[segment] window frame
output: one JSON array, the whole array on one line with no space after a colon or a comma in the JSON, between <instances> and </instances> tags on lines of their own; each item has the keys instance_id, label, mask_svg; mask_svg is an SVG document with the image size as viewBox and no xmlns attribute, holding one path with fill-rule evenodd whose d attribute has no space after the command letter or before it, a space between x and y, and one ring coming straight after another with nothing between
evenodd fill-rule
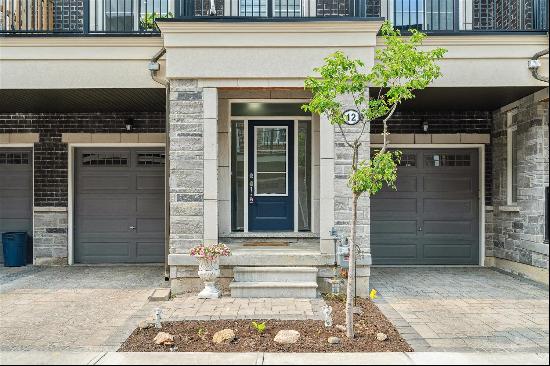
<instances>
[{"instance_id":1,"label":"window frame","mask_svg":"<svg viewBox=\"0 0 550 366\"><path fill-rule=\"evenodd\" d=\"M516 200L514 200L513 188L514 172L515 174L517 183L517 165L515 171L513 165L513 139L515 134L517 139L517 124L513 124L513 119L518 113L517 108L507 112L506 125L507 136L506 145L506 202L508 206L516 206L518 194L517 190L518 188L516 183ZM517 145L516 150L517 152Z\"/></svg>"}]
</instances>

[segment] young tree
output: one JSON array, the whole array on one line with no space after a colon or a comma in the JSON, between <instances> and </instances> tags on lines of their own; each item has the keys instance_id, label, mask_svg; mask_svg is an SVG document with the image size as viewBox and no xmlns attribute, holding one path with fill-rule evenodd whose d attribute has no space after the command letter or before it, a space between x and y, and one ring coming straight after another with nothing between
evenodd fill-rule
<instances>
[{"instance_id":1,"label":"young tree","mask_svg":"<svg viewBox=\"0 0 550 366\"><path fill-rule=\"evenodd\" d=\"M312 100L301 108L307 111L326 116L331 124L337 126L346 144L352 151L352 161L348 184L351 190L352 200L352 220L350 230L350 248L346 306L346 333L349 338L354 337L353 322L353 305L355 282L355 261L359 247L356 240L357 224L357 203L362 194L375 195L386 184L394 189L397 176L397 168L401 155L399 151L388 150L388 122L401 102L414 98L414 91L426 88L432 81L441 76L440 68L435 62L444 56L446 50L441 48L425 51L418 50L426 35L413 29L409 37L401 37L400 33L388 21L381 26L381 34L385 41L385 47L378 49L375 56L375 64L368 73L363 72L365 65L361 60L348 58L343 52L339 51L327 57L323 66L313 69L321 76L307 77L304 86L312 92ZM383 147L369 160L361 160L359 155L362 138L368 124L375 120L381 120L383 127ZM345 129L344 111L351 106L360 113L359 129L351 136ZM373 96L369 96L369 88L377 88L378 92Z\"/></svg>"}]
</instances>

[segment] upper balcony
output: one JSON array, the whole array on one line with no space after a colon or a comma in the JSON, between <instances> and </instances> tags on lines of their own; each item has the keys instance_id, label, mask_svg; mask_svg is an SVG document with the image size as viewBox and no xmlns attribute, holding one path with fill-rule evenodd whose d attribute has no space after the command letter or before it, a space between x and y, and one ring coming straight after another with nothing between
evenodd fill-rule
<instances>
[{"instance_id":1,"label":"upper balcony","mask_svg":"<svg viewBox=\"0 0 550 366\"><path fill-rule=\"evenodd\" d=\"M404 30L415 28L434 34L451 34L501 32L548 32L548 0L0 0L0 35L159 35L154 19L159 18L177 18L189 20L216 21L230 20L235 21L273 21L288 20L303 21L322 18L356 19L383 18L390 19L395 26Z\"/></svg>"}]
</instances>

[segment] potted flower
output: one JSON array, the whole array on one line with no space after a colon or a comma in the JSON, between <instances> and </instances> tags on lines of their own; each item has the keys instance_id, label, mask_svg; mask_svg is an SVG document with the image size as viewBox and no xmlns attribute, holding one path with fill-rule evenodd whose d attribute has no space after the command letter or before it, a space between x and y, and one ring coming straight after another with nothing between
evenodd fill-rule
<instances>
[{"instance_id":1,"label":"potted flower","mask_svg":"<svg viewBox=\"0 0 550 366\"><path fill-rule=\"evenodd\" d=\"M195 247L190 250L190 255L196 258L199 263L198 275L204 283L205 287L198 295L198 297L208 299L219 298L220 294L219 290L216 288L215 283L220 274L219 263L219 258L222 256L227 256L231 255L231 250L224 244L218 243L213 245L207 245L201 244Z\"/></svg>"}]
</instances>

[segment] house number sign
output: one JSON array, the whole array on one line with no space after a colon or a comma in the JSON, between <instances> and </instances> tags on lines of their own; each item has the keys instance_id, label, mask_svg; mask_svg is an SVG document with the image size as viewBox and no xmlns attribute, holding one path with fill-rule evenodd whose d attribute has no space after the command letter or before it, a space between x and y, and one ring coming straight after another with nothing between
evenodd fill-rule
<instances>
[{"instance_id":1,"label":"house number sign","mask_svg":"<svg viewBox=\"0 0 550 366\"><path fill-rule=\"evenodd\" d=\"M362 119L360 112L354 109L348 109L343 112L343 114L344 120L347 125L355 125L361 121Z\"/></svg>"}]
</instances>

